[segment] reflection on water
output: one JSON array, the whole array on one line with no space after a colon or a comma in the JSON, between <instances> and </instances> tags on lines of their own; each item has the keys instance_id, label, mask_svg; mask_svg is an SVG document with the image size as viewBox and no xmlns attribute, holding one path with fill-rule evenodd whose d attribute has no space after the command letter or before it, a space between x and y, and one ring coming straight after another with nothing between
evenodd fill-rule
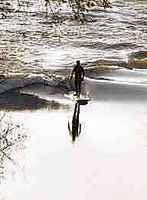
<instances>
[{"instance_id":1,"label":"reflection on water","mask_svg":"<svg viewBox=\"0 0 147 200\"><path fill-rule=\"evenodd\" d=\"M68 121L68 126L69 134L71 135L73 143L74 142L75 142L76 137L78 137L80 135L81 131L81 125L79 121L80 108L80 104L79 103L75 103L74 111L72 120L72 124L70 128L70 124Z\"/></svg>"},{"instance_id":2,"label":"reflection on water","mask_svg":"<svg viewBox=\"0 0 147 200\"><path fill-rule=\"evenodd\" d=\"M27 156L25 162L22 172L18 171L15 175L15 179L7 181L7 184L0 186L1 197L7 200L46 199L58 199L65 200L69 199L74 200L97 200L100 196L102 200L123 200L127 198L137 200L146 200L147 193L146 189L147 179L147 175L146 171L147 165L147 136L146 132L147 128L147 103L139 101L135 102L129 102L115 101L115 103L109 100L104 102L103 100L98 100L94 102L92 100L87 106L83 106L80 113L80 122L82 125L82 131L79 142L73 148L67 136L68 132L67 127L67 120L70 113L69 111L58 110L49 112L45 110L39 110L31 113L24 111L27 113L13 113L13 117L24 122L25 126L30 129L31 137L26 152Z\"/></svg>"},{"instance_id":3,"label":"reflection on water","mask_svg":"<svg viewBox=\"0 0 147 200\"><path fill-rule=\"evenodd\" d=\"M72 119L71 126L69 122L68 121L68 126L69 134L70 134L72 138L72 142L75 142L77 136L78 137L80 135L81 131L81 125L79 117L80 115L80 107L81 105L85 105L89 102L88 101L87 99L78 99L80 100L76 100L75 107L74 106L74 111Z\"/></svg>"}]
</instances>

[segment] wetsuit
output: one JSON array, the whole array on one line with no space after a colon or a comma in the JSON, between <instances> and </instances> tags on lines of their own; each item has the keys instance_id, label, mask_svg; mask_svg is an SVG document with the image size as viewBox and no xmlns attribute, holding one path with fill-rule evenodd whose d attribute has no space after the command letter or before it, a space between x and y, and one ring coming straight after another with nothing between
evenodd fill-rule
<instances>
[{"instance_id":1,"label":"wetsuit","mask_svg":"<svg viewBox=\"0 0 147 200\"><path fill-rule=\"evenodd\" d=\"M77 64L74 68L72 72L71 79L74 73L75 74L75 78L74 83L75 81L75 86L76 94L80 94L81 92L81 83L84 79L85 72L84 71L83 66L82 68L80 64Z\"/></svg>"}]
</instances>

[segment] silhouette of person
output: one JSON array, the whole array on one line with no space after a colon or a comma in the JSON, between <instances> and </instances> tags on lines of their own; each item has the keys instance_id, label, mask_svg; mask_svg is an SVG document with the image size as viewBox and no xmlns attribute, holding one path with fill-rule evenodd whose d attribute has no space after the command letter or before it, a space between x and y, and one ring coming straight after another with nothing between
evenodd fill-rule
<instances>
[{"instance_id":1,"label":"silhouette of person","mask_svg":"<svg viewBox=\"0 0 147 200\"><path fill-rule=\"evenodd\" d=\"M74 112L72 120L72 125L70 129L70 125L68 121L68 128L69 132L72 137L72 141L75 142L76 137L78 137L80 135L81 131L81 125L79 121L80 108L80 104L78 103L75 104Z\"/></svg>"},{"instance_id":2,"label":"silhouette of person","mask_svg":"<svg viewBox=\"0 0 147 200\"><path fill-rule=\"evenodd\" d=\"M72 81L73 77L74 74L74 81L75 87L76 95L79 96L81 92L81 83L84 79L85 74L84 69L81 65L79 60L77 60L76 63L76 65L72 71L70 78Z\"/></svg>"}]
</instances>

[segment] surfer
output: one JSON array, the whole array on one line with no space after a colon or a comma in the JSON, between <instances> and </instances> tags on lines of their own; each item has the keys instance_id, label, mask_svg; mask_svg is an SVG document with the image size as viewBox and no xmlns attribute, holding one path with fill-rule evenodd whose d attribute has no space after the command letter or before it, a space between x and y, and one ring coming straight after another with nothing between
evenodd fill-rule
<instances>
[{"instance_id":1,"label":"surfer","mask_svg":"<svg viewBox=\"0 0 147 200\"><path fill-rule=\"evenodd\" d=\"M74 76L74 81L75 87L76 95L79 96L81 92L81 83L84 79L85 74L84 69L81 65L79 60L77 60L76 63L76 65L72 71L70 78L71 81L73 78L73 74Z\"/></svg>"}]
</instances>

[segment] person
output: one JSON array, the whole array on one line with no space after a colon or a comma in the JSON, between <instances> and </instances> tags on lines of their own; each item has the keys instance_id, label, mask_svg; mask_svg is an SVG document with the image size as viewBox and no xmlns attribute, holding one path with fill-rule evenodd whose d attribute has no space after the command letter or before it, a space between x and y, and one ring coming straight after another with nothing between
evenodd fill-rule
<instances>
[{"instance_id":1,"label":"person","mask_svg":"<svg viewBox=\"0 0 147 200\"><path fill-rule=\"evenodd\" d=\"M76 95L79 96L81 92L81 83L84 79L85 74L84 69L81 65L79 60L77 60L76 63L76 65L72 71L70 78L71 81L73 78L73 74L74 76L74 81L75 87Z\"/></svg>"}]
</instances>

